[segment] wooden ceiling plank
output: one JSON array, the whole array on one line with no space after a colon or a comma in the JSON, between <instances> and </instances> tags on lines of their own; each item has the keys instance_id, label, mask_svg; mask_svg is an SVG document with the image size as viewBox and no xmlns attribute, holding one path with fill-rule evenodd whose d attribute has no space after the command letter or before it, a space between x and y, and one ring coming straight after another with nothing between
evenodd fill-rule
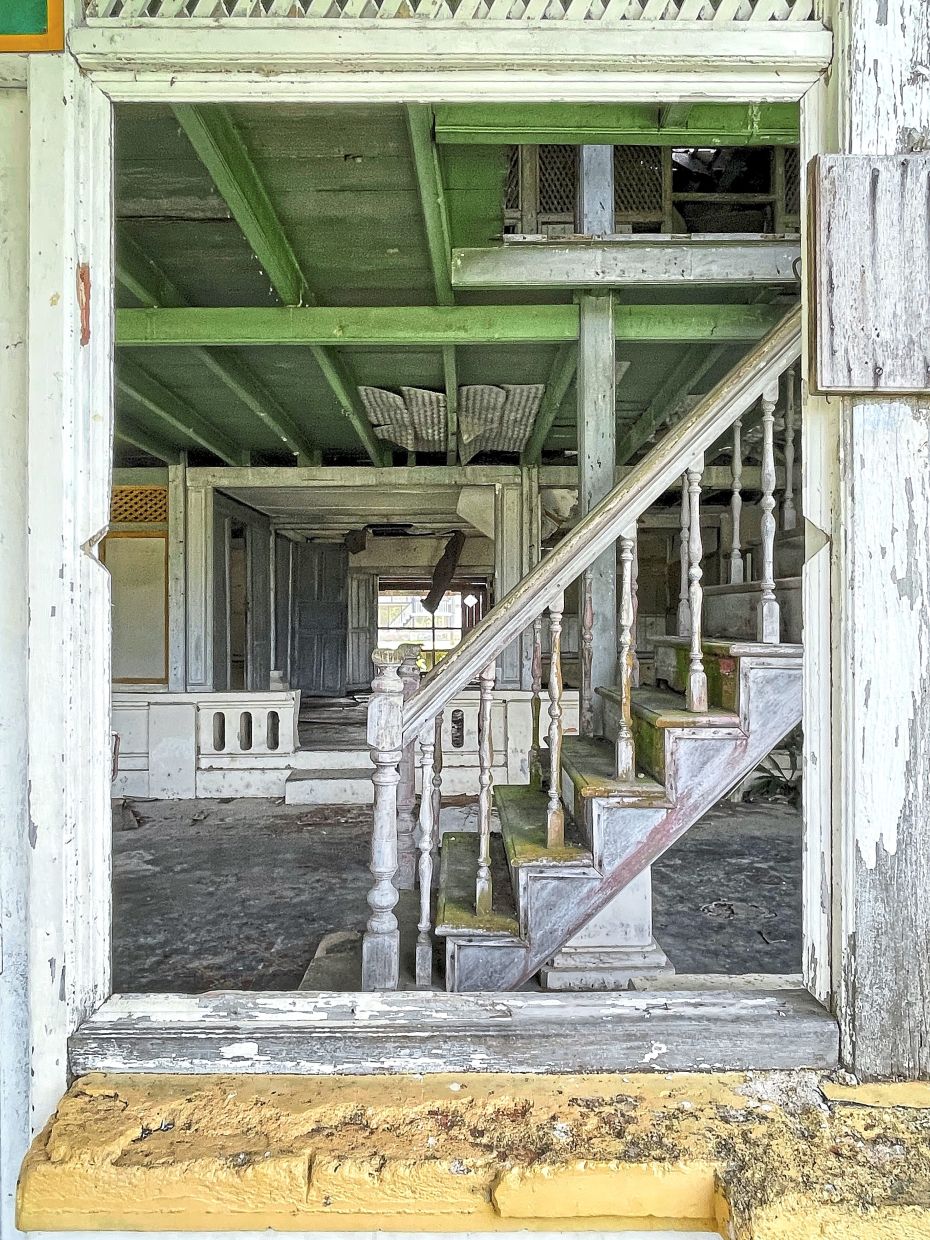
<instances>
[{"instance_id":1,"label":"wooden ceiling plank","mask_svg":"<svg viewBox=\"0 0 930 1240\"><path fill-rule=\"evenodd\" d=\"M133 362L123 357L116 373L116 388L140 405L170 432L178 432L229 465L242 464L243 452L239 446L203 419L192 407Z\"/></svg>"},{"instance_id":2,"label":"wooden ceiling plank","mask_svg":"<svg viewBox=\"0 0 930 1240\"><path fill-rule=\"evenodd\" d=\"M314 306L317 300L301 267L274 206L228 109L220 105L181 104L174 107L175 115L195 150L200 157L283 303L287 306ZM373 463L377 465L389 463L389 454L374 434L352 378L343 360L329 355L317 344L311 348L322 372Z\"/></svg>"}]
</instances>

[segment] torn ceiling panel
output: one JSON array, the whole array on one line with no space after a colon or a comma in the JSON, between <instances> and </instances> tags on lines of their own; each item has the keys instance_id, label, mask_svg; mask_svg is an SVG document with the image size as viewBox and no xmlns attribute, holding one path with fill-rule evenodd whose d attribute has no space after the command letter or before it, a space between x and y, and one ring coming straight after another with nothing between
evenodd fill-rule
<instances>
[{"instance_id":1,"label":"torn ceiling panel","mask_svg":"<svg viewBox=\"0 0 930 1240\"><path fill-rule=\"evenodd\" d=\"M519 454L530 438L546 385L463 385L458 389L460 454L462 463L466 463L482 452ZM445 452L447 431L445 394L427 389L402 387L399 394L385 389L361 386L358 391L377 435L410 451Z\"/></svg>"}]
</instances>

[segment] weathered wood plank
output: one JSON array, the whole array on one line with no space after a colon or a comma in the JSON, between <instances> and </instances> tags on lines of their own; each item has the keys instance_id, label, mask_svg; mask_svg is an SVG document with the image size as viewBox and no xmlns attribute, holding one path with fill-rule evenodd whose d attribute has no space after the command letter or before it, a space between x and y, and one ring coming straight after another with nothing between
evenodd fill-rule
<instances>
[{"instance_id":1,"label":"weathered wood plank","mask_svg":"<svg viewBox=\"0 0 930 1240\"><path fill-rule=\"evenodd\" d=\"M232 1071L252 1073L367 1074L396 1070L415 1072L472 1071L523 1071L534 1072L711 1070L800 1067L831 1068L837 1059L836 1023L804 990L657 991L573 996L418 993L334 995L315 993L114 996L70 1040L70 1068L77 1076L92 1071L151 1072L175 1070L182 1061L190 1073Z\"/></svg>"},{"instance_id":2,"label":"weathered wood plank","mask_svg":"<svg viewBox=\"0 0 930 1240\"><path fill-rule=\"evenodd\" d=\"M930 269L930 225L927 206L930 195L930 154L828 155L817 160L811 173L815 208L814 245L814 276L817 285L815 327L816 356L813 380L820 393L865 392L917 393L930 390L930 283L917 275Z\"/></svg>"}]
</instances>

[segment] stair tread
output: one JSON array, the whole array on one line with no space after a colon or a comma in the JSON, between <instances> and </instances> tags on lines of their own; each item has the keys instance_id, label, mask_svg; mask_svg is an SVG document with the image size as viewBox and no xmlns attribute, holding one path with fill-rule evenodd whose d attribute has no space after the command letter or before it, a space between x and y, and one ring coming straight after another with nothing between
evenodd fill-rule
<instances>
[{"instance_id":1,"label":"stair tread","mask_svg":"<svg viewBox=\"0 0 930 1240\"><path fill-rule=\"evenodd\" d=\"M578 795L585 798L604 797L621 797L628 803L667 804L667 795L663 786L647 776L639 775L632 781L618 780L615 776L615 748L612 742L600 738L566 737L563 741L563 768L572 781Z\"/></svg>"},{"instance_id":2,"label":"stair tread","mask_svg":"<svg viewBox=\"0 0 930 1240\"><path fill-rule=\"evenodd\" d=\"M738 714L716 707L709 707L703 712L692 712L687 710L684 696L671 690L649 688L633 690L631 705L634 716L644 719L657 728L724 728L729 727L740 730L740 718ZM605 690L605 696L619 697L620 690Z\"/></svg>"},{"instance_id":3,"label":"stair tread","mask_svg":"<svg viewBox=\"0 0 930 1240\"><path fill-rule=\"evenodd\" d=\"M506 857L501 839L495 835L491 837L492 909L487 915L475 912L475 890L479 845L479 838L476 832L446 832L443 837L440 855L440 876L436 915L435 934L442 936L461 934L469 937L510 938L519 940L518 921Z\"/></svg>"},{"instance_id":4,"label":"stair tread","mask_svg":"<svg viewBox=\"0 0 930 1240\"><path fill-rule=\"evenodd\" d=\"M702 651L716 656L745 657L773 657L790 659L802 657L803 646L795 643L785 643L771 644L716 637L702 639ZM656 637L654 641L655 647L686 649L690 647L690 637L669 635Z\"/></svg>"},{"instance_id":5,"label":"stair tread","mask_svg":"<svg viewBox=\"0 0 930 1240\"><path fill-rule=\"evenodd\" d=\"M349 778L366 780L371 781L373 766L363 767L311 769L305 768L297 768L292 770L287 777L286 783L329 781Z\"/></svg>"},{"instance_id":6,"label":"stair tread","mask_svg":"<svg viewBox=\"0 0 930 1240\"><path fill-rule=\"evenodd\" d=\"M593 864L592 854L584 845L571 839L573 824L567 821L565 844L556 848L547 847L546 830L548 798L546 793L527 785L502 785L495 788L495 804L500 818L503 842L509 862L512 866L577 864L589 867Z\"/></svg>"}]
</instances>

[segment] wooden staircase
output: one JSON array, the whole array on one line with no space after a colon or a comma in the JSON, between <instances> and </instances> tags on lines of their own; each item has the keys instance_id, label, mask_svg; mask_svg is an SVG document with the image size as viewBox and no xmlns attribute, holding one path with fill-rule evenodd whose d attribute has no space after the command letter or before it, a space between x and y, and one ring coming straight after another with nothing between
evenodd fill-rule
<instances>
[{"instance_id":1,"label":"wooden staircase","mask_svg":"<svg viewBox=\"0 0 930 1240\"><path fill-rule=\"evenodd\" d=\"M505 786L495 789L494 799L501 825L501 843L495 845L494 908L484 917L475 913L474 882L479 840L474 834L446 835L443 842L436 933L445 937L447 990L511 990L529 980L569 939L623 887L677 841L684 832L751 771L801 719L801 651L798 646L716 641L703 643L709 702L706 712L688 712L682 691L688 651L686 639L659 639L663 668L674 668L669 688L633 690L632 708L638 772L632 781L614 778L614 739L565 738L561 764L562 799L570 815L563 844L546 847L548 793L537 787ZM622 691L610 686L599 691L605 700L608 737L617 737Z\"/></svg>"},{"instance_id":2,"label":"wooden staircase","mask_svg":"<svg viewBox=\"0 0 930 1240\"><path fill-rule=\"evenodd\" d=\"M667 434L488 614L451 654L420 683L414 666L399 675L404 654L376 650L367 738L374 763L370 909L361 962L364 989L396 989L399 976L398 877L416 872L420 907L416 951L416 986L432 987L433 933L446 940L446 989L499 991L519 988L573 947L571 940L629 887L709 809L743 780L802 718L801 648L785 641L776 589L775 412L784 393L789 429L801 345L800 310L794 310ZM680 576L676 636L656 639L656 687L638 687L634 642L636 607L634 573L637 521L659 498L680 486ZM587 573L608 549L616 554L618 612L616 685L595 686L591 674L596 622L592 606L581 605L581 738L564 735L561 639L566 587L579 580L581 599L591 598ZM439 896L433 925L432 878L442 795L442 719L456 692L478 681L478 831L445 834L440 851ZM532 635L534 728L529 785L493 787L492 715L497 658L511 642ZM701 481L706 462L729 450L733 463L729 572L716 624L737 626L707 639L701 523ZM749 584L740 536L742 419L757 410L761 451L757 580ZM412 816L416 767L421 791L415 831ZM548 674L543 686L543 625L548 625ZM492 833L492 807L496 807L501 835Z\"/></svg>"}]
</instances>

